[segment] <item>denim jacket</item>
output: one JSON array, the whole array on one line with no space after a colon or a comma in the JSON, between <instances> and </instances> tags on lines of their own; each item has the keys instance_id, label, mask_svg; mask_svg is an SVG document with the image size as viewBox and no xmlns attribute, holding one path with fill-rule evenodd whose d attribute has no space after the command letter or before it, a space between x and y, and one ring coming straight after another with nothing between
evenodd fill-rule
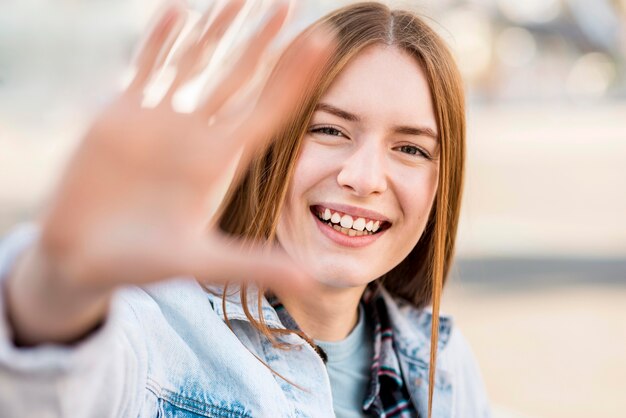
<instances>
[{"instance_id":1,"label":"denim jacket","mask_svg":"<svg viewBox=\"0 0 626 418\"><path fill-rule=\"evenodd\" d=\"M225 306L232 330L225 323L221 297L207 292L192 278L176 278L155 285L120 289L115 295L104 325L80 342L70 346L48 344L30 348L18 348L13 345L4 307L4 293L0 293L0 418L47 417L163 417L182 418L217 417L232 418L255 417L281 418L310 417L334 417L329 379L324 363L314 349L297 335L281 336L281 340L296 347L288 350L277 349L249 323L236 294L227 298ZM433 412L433 418L485 418L491 415L478 367L467 343L448 317L441 316ZM432 315L426 310L420 310L383 292L396 340L398 357L413 402L421 417L427 417L429 346ZM8 236L0 246L0 285L18 257L37 237L37 228L21 227ZM284 328L272 306L264 299L262 309L268 327ZM267 366L293 383L289 383L269 370ZM255 306L249 306L253 315L259 316Z\"/></svg>"}]
</instances>

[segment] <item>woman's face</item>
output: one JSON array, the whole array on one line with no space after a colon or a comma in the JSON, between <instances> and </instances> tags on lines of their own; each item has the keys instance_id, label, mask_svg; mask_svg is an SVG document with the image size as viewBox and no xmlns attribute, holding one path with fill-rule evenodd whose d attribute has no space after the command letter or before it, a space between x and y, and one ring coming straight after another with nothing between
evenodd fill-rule
<instances>
[{"instance_id":1,"label":"woman's face","mask_svg":"<svg viewBox=\"0 0 626 418\"><path fill-rule=\"evenodd\" d=\"M304 141L277 230L278 242L291 257L306 264L316 280L333 287L352 287L363 286L392 269L404 259L416 244L426 225L437 188L439 149L436 124L429 87L422 69L414 58L395 47L373 45L361 52L348 64L318 104Z\"/></svg>"}]
</instances>

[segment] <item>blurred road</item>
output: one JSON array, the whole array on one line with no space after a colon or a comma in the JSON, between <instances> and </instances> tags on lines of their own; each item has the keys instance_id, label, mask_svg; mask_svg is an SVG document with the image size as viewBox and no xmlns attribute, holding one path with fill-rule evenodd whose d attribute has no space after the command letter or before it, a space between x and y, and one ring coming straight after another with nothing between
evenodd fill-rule
<instances>
[{"instance_id":1,"label":"blurred road","mask_svg":"<svg viewBox=\"0 0 626 418\"><path fill-rule=\"evenodd\" d=\"M453 314L458 325L469 340L480 363L496 418L622 418L626 409L625 385L626 377L626 282L622 276L622 284L594 284L592 276L587 283L550 285L552 277L544 276L545 286L534 285L523 291L523 278L519 277L515 290L503 288L494 280L471 284L454 277L444 293L443 311ZM488 262L482 267L489 272ZM552 275L558 282L562 278Z\"/></svg>"}]
</instances>

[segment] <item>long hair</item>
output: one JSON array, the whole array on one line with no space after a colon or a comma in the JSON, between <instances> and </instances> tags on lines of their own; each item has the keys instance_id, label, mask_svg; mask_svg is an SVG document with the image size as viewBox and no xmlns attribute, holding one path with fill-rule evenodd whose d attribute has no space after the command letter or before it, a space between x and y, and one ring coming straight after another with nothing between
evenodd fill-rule
<instances>
[{"instance_id":1,"label":"long hair","mask_svg":"<svg viewBox=\"0 0 626 418\"><path fill-rule=\"evenodd\" d=\"M299 36L305 37L322 27L336 34L336 46L318 80L313 80L285 125L266 148L239 172L239 176L228 191L217 215L218 226L225 232L247 240L273 243L280 214L306 132L318 101L350 60L366 47L376 44L393 46L411 55L424 71L429 86L440 139L439 180L435 199L425 230L416 245L405 259L391 270L378 279L391 294L404 299L419 308L432 304L433 317L431 333L429 381L429 416L432 404L439 324L439 309L441 293L452 261L460 209L464 170L465 136L464 96L461 78L453 58L444 41L416 13L400 10L393 10L377 2L363 2L341 8L318 20ZM241 285L241 301L249 321L278 347L284 347L275 337L290 331L271 329L266 326L262 315L257 319L250 315L246 285ZM261 307L263 292L259 292L256 303Z\"/></svg>"}]
</instances>

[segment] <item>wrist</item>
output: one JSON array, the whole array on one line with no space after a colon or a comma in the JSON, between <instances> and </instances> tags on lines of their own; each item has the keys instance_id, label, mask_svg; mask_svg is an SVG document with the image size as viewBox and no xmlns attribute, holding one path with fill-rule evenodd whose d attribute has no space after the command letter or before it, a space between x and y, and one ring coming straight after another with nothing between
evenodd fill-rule
<instances>
[{"instance_id":1,"label":"wrist","mask_svg":"<svg viewBox=\"0 0 626 418\"><path fill-rule=\"evenodd\" d=\"M7 318L13 334L13 340L17 345L30 346L42 343L70 343L75 342L93 330L105 317L112 291L95 290L80 286L60 276L58 266L37 243L25 252L17 262L13 271L6 280L4 292Z\"/></svg>"}]
</instances>

